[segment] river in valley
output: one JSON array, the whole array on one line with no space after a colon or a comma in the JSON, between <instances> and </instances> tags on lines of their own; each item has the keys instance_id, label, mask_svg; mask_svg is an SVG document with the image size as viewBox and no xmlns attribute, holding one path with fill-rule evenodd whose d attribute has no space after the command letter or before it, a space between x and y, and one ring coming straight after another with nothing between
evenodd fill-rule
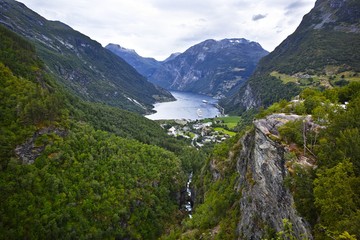
<instances>
[{"instance_id":1,"label":"river in valley","mask_svg":"<svg viewBox=\"0 0 360 240\"><path fill-rule=\"evenodd\" d=\"M208 96L204 95L187 92L170 91L172 95L176 98L176 101L171 102L157 103L154 106L154 110L158 112L154 113L156 114L146 115L146 117L153 120L168 119L186 119L193 120L207 118L212 118L221 114L216 107L218 100Z\"/></svg>"}]
</instances>

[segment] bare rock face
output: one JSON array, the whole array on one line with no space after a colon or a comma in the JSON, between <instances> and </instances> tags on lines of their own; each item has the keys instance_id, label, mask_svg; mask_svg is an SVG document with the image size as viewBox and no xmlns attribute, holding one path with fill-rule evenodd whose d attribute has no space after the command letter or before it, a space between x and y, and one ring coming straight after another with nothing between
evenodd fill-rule
<instances>
[{"instance_id":1,"label":"bare rock face","mask_svg":"<svg viewBox=\"0 0 360 240\"><path fill-rule=\"evenodd\" d=\"M66 131L50 127L49 128L45 128L41 129L34 133L35 134L24 143L16 147L15 152L17 156L21 161L24 164L33 164L37 157L39 157L44 150L47 144L47 142L43 141L43 142L38 140L42 136L50 134L55 134L59 136L63 137L66 135Z\"/></svg>"},{"instance_id":2,"label":"bare rock face","mask_svg":"<svg viewBox=\"0 0 360 240\"><path fill-rule=\"evenodd\" d=\"M316 29L331 29L342 32L347 32L360 33L359 19L360 9L360 5L358 1L344 0L318 0L315 5L315 9L317 10L316 14L311 16L313 24L310 26Z\"/></svg>"},{"instance_id":3,"label":"bare rock face","mask_svg":"<svg viewBox=\"0 0 360 240\"><path fill-rule=\"evenodd\" d=\"M240 174L240 178L238 188L242 195L240 202L241 214L241 218L238 224L238 228L240 239L260 239L264 237L270 229L277 232L283 230L283 220L287 219L292 223L295 236L299 239L302 237L312 238L307 222L298 215L294 207L294 200L289 190L284 187L284 179L288 174L285 164L284 155L285 150L283 146L269 137L271 135L278 135L277 128L288 121L294 120L301 117L296 115L275 114L263 119L254 121L255 130L245 135L242 139L242 144L243 148L237 162L237 168Z\"/></svg>"},{"instance_id":4,"label":"bare rock face","mask_svg":"<svg viewBox=\"0 0 360 240\"><path fill-rule=\"evenodd\" d=\"M248 110L254 108L260 104L252 90L250 85L246 85L246 86L243 98L241 100L243 105L246 106L246 110Z\"/></svg>"}]
</instances>

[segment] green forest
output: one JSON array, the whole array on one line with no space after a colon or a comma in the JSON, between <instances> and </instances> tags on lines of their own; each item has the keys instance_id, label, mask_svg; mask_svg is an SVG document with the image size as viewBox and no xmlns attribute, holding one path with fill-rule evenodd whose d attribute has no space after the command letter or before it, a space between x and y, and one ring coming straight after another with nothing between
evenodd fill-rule
<instances>
[{"instance_id":1,"label":"green forest","mask_svg":"<svg viewBox=\"0 0 360 240\"><path fill-rule=\"evenodd\" d=\"M288 122L279 129L281 139L274 138L274 140L291 149L285 156L285 164L290 174L285 180L284 184L291 192L294 198L296 211L309 223L314 239L358 239L360 235L360 137L360 82L352 82L346 86L329 89L324 91L308 88L299 93L301 101L294 102L283 100L274 104L258 113L254 118L259 119L275 113L297 114L304 117L311 115L314 123L321 127L315 128L305 127L302 119ZM248 132L254 131L253 127L249 126L235 137L221 144L215 146L210 156L207 160L194 184L197 192L197 203L194 215L175 228L163 239L238 239L237 225L241 215L239 203L241 196L241 191L237 190L239 174L236 168L236 163L239 153L242 148L240 139ZM296 239L292 232L292 225L284 218L284 230L279 232L268 229L264 239ZM313 161L313 166L302 165L298 162L303 156ZM249 182L253 184L252 176L246 176ZM219 175L214 179L214 173Z\"/></svg>"},{"instance_id":2,"label":"green forest","mask_svg":"<svg viewBox=\"0 0 360 240\"><path fill-rule=\"evenodd\" d=\"M279 128L281 139L273 139L292 150L285 154L285 163L290 173L283 184L293 193L296 211L309 223L314 239L358 239L360 235L360 193L359 189L360 183L360 135L359 131L360 115L360 82L353 81L344 86L323 90L315 88L307 88L300 92L299 100L293 101L282 100L261 111L256 114L248 112L249 116L242 115L241 121L246 122L239 127L244 130L238 133L237 136L224 143L215 146L211 154L208 158L194 184L197 194L195 211L191 219L187 219L180 225L172 229L171 233L162 239L238 239L237 226L241 213L239 207L239 201L241 197L241 191L236 190L238 175L236 168L237 157L242 147L239 139L249 132L254 130L247 118L261 119L275 113L297 114L305 118L310 115L318 128L304 128L303 120L292 121ZM269 234L263 239L296 239L292 234L291 224L284 219L284 232L273 232L269 230ZM303 157L309 158L314 166L305 166L297 162ZM250 182L252 176L246 176Z\"/></svg>"},{"instance_id":3,"label":"green forest","mask_svg":"<svg viewBox=\"0 0 360 240\"><path fill-rule=\"evenodd\" d=\"M322 128L312 129L304 128L302 121L290 122L281 127L280 132L284 144L295 144L299 147L293 149L287 158L289 168L292 172L291 176L287 179L286 184L293 193L297 211L311 224L315 239L355 239L360 237L360 204L359 200L360 194L359 188L360 180L360 135L359 131L360 115L360 82L353 82L343 88L335 88L321 91L308 88L302 91L300 95L303 101L294 105L284 101L275 104L260 114L260 117L275 112L295 113L306 116L310 114L314 121ZM300 166L297 161L303 154L314 161L316 168Z\"/></svg>"},{"instance_id":4,"label":"green forest","mask_svg":"<svg viewBox=\"0 0 360 240\"><path fill-rule=\"evenodd\" d=\"M273 139L284 146L292 146L285 156L285 165L290 173L283 185L293 193L295 209L309 223L314 239L360 239L360 83L355 81L342 84L329 89L315 88L300 89L291 82L285 89L280 79L270 76L256 79L271 84L267 87L272 90L261 96L268 108L246 112L238 119L237 134L223 143L197 150L183 139L170 137L160 125L137 114L99 103L89 102L79 98L49 75L33 44L0 25L0 239L234 239L238 239L237 225L241 214L239 203L242 189L236 189L239 176L237 168L239 154L242 149L241 138L253 131L252 120L263 118L274 113L298 114L305 117L310 115L317 128L307 128L302 120L288 122L279 129L281 139ZM195 204L191 219L180 205L187 179L192 172L193 176L192 187L195 193ZM284 219L284 230L279 232L269 229L264 239L294 239L291 223ZM297 163L302 156L310 159L313 166L307 167ZM299 94L298 102L291 101L288 96ZM285 99L271 105L276 99ZM251 182L252 176L245 176Z\"/></svg>"},{"instance_id":5,"label":"green forest","mask_svg":"<svg viewBox=\"0 0 360 240\"><path fill-rule=\"evenodd\" d=\"M33 45L5 28L0 26L0 99L1 103L0 138L0 193L0 239L39 239L56 238L67 239L82 238L155 239L162 234L169 225L184 214L179 209L179 195L185 184L187 174L196 171L202 164L204 154L187 146L185 142L167 136L165 131L156 123L137 114L100 104L86 102L76 97L60 86L44 70L44 65L37 55Z\"/></svg>"}]
</instances>

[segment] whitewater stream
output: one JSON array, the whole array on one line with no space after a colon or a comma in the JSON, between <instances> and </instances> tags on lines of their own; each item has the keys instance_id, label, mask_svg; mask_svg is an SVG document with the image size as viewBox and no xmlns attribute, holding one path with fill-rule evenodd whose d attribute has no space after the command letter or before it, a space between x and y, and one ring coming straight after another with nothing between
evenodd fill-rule
<instances>
[{"instance_id":1,"label":"whitewater stream","mask_svg":"<svg viewBox=\"0 0 360 240\"><path fill-rule=\"evenodd\" d=\"M186 199L185 205L185 209L188 214L189 217L192 218L192 211L193 203L192 196L191 185L193 174L192 172L189 176L186 187L186 194L187 194L185 199Z\"/></svg>"}]
</instances>

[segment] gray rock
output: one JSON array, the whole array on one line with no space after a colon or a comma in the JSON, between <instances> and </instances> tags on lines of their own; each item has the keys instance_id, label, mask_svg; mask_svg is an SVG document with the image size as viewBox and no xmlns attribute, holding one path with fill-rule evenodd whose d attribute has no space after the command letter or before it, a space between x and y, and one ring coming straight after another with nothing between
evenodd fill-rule
<instances>
[{"instance_id":1,"label":"gray rock","mask_svg":"<svg viewBox=\"0 0 360 240\"><path fill-rule=\"evenodd\" d=\"M269 138L269 134L278 134L277 128L286 122L301 118L301 116L280 114L274 114L265 119L258 120L254 121L255 130L246 134L241 140L243 148L237 161L237 169L240 173L240 177L237 189L241 192L242 196L240 201L241 217L238 226L238 230L240 239L261 239L266 233L266 228L274 230L277 232L283 230L283 219L287 219L292 223L293 227L294 235L299 239L303 237L312 238L309 226L306 221L299 216L294 207L294 200L289 190L284 187L284 178L289 174L285 166L284 154L285 150L283 146L277 142Z\"/></svg>"},{"instance_id":2,"label":"gray rock","mask_svg":"<svg viewBox=\"0 0 360 240\"><path fill-rule=\"evenodd\" d=\"M23 164L33 164L35 161L37 157L39 157L44 150L46 146L46 144L36 144L37 139L43 135L53 133L59 136L63 137L66 135L66 131L64 130L59 129L51 127L47 127L49 128L45 128L41 129L34 133L32 137L28 139L24 144L18 145L15 149L16 156L20 159Z\"/></svg>"}]
</instances>

